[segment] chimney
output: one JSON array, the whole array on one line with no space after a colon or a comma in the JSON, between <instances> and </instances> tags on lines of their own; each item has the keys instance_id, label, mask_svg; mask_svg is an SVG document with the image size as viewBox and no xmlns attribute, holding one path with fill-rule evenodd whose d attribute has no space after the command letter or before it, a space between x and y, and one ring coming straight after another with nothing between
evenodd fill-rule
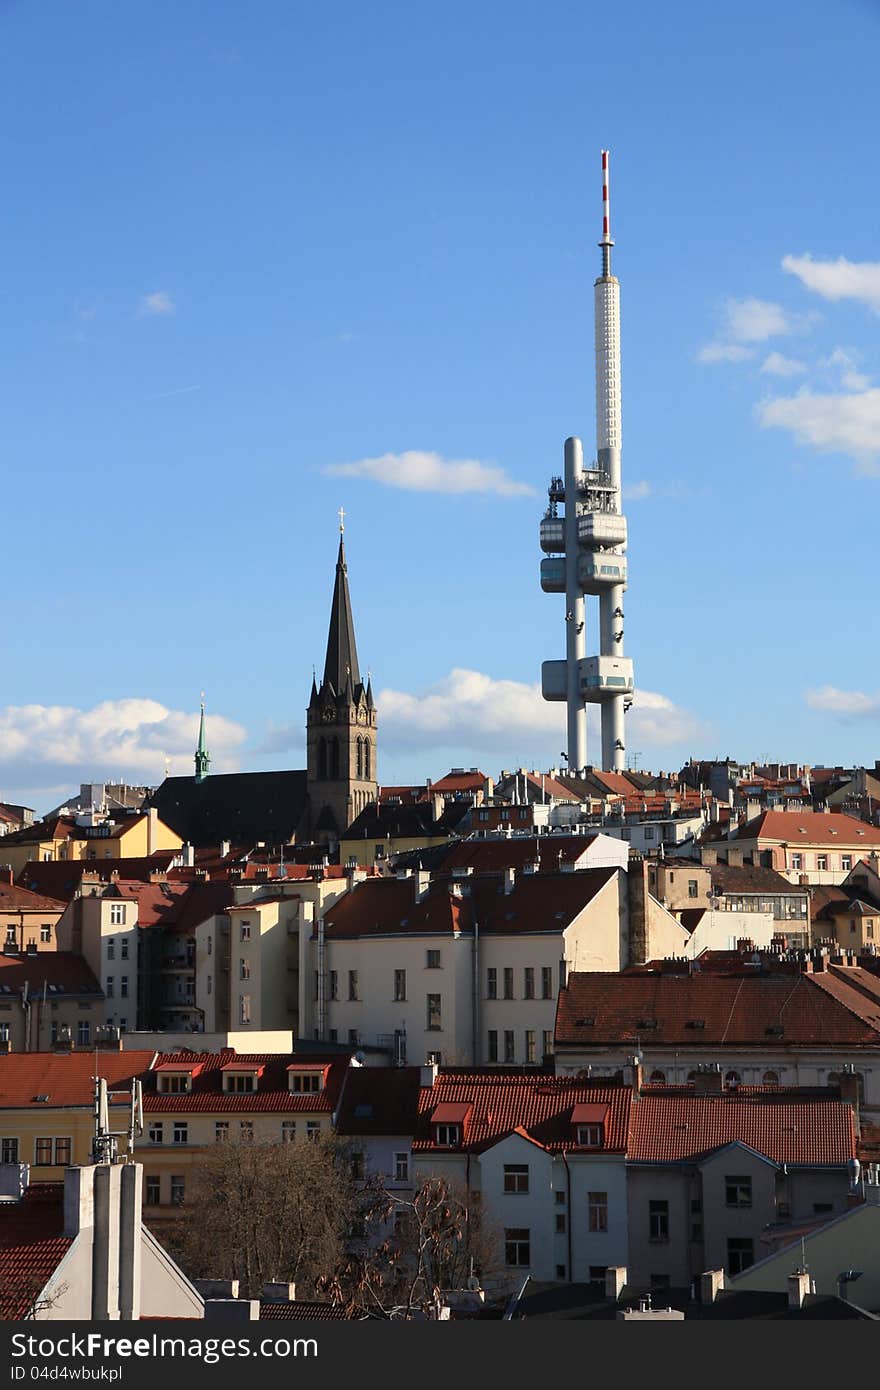
<instances>
[{"instance_id":1,"label":"chimney","mask_svg":"<svg viewBox=\"0 0 880 1390\"><path fill-rule=\"evenodd\" d=\"M627 963L631 965L644 964L648 958L648 930L647 919L649 892L648 887L648 863L642 856L632 853L629 858L625 891L628 899L629 939Z\"/></svg>"},{"instance_id":2,"label":"chimney","mask_svg":"<svg viewBox=\"0 0 880 1390\"><path fill-rule=\"evenodd\" d=\"M695 1095L699 1096L722 1095L722 1074L719 1064L709 1064L698 1069L695 1076L694 1087Z\"/></svg>"},{"instance_id":3,"label":"chimney","mask_svg":"<svg viewBox=\"0 0 880 1390\"><path fill-rule=\"evenodd\" d=\"M420 1087L433 1087L437 1080L439 1071L437 1063L433 1062L429 1062L422 1065L420 1069Z\"/></svg>"},{"instance_id":4,"label":"chimney","mask_svg":"<svg viewBox=\"0 0 880 1390\"><path fill-rule=\"evenodd\" d=\"M148 823L147 830L147 854L151 855L158 847L157 841L158 837L158 811L152 807L147 812Z\"/></svg>"},{"instance_id":5,"label":"chimney","mask_svg":"<svg viewBox=\"0 0 880 1390\"><path fill-rule=\"evenodd\" d=\"M198 1292L205 1299L238 1299L240 1284L239 1279L224 1279L204 1278L193 1281Z\"/></svg>"},{"instance_id":6,"label":"chimney","mask_svg":"<svg viewBox=\"0 0 880 1390\"><path fill-rule=\"evenodd\" d=\"M194 868L195 858L194 846L189 843L185 843L182 849L183 861L183 867Z\"/></svg>"},{"instance_id":7,"label":"chimney","mask_svg":"<svg viewBox=\"0 0 880 1390\"><path fill-rule=\"evenodd\" d=\"M13 870L11 864L0 865L0 883L11 886L13 885Z\"/></svg>"},{"instance_id":8,"label":"chimney","mask_svg":"<svg viewBox=\"0 0 880 1390\"><path fill-rule=\"evenodd\" d=\"M643 1084L643 1075L642 1058L638 1054L629 1057L623 1072L624 1079L631 1087L633 1096L637 1098L640 1094Z\"/></svg>"},{"instance_id":9,"label":"chimney","mask_svg":"<svg viewBox=\"0 0 880 1390\"><path fill-rule=\"evenodd\" d=\"M839 1076L839 1087L841 1099L847 1102L853 1110L856 1128L858 1132L860 1097L859 1077L851 1063L846 1063Z\"/></svg>"},{"instance_id":10,"label":"chimney","mask_svg":"<svg viewBox=\"0 0 880 1390\"><path fill-rule=\"evenodd\" d=\"M627 1266L607 1266L605 1273L605 1295L607 1300L615 1302L619 1301L627 1281Z\"/></svg>"},{"instance_id":11,"label":"chimney","mask_svg":"<svg viewBox=\"0 0 880 1390\"><path fill-rule=\"evenodd\" d=\"M810 1275L806 1270L798 1268L795 1272L788 1276L788 1305L791 1310L802 1310L806 1297L812 1292Z\"/></svg>"},{"instance_id":12,"label":"chimney","mask_svg":"<svg viewBox=\"0 0 880 1390\"><path fill-rule=\"evenodd\" d=\"M513 891L516 879L516 870L511 867L506 867L503 872L503 877L504 891L505 895L510 895Z\"/></svg>"},{"instance_id":13,"label":"chimney","mask_svg":"<svg viewBox=\"0 0 880 1390\"><path fill-rule=\"evenodd\" d=\"M703 1272L700 1277L700 1301L704 1304L714 1304L718 1294L725 1288L725 1273L723 1269L716 1269Z\"/></svg>"},{"instance_id":14,"label":"chimney","mask_svg":"<svg viewBox=\"0 0 880 1390\"><path fill-rule=\"evenodd\" d=\"M225 858L230 854L231 848L231 842L227 839L220 841L220 857Z\"/></svg>"},{"instance_id":15,"label":"chimney","mask_svg":"<svg viewBox=\"0 0 880 1390\"><path fill-rule=\"evenodd\" d=\"M419 868L414 875L415 902L420 903L424 900L428 893L430 888L430 872L426 870Z\"/></svg>"}]
</instances>

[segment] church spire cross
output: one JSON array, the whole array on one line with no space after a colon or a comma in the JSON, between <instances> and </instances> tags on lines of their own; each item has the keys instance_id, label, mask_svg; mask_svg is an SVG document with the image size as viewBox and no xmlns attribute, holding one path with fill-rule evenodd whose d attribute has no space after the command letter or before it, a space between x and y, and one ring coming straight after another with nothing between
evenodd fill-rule
<instances>
[{"instance_id":1,"label":"church spire cross","mask_svg":"<svg viewBox=\"0 0 880 1390\"><path fill-rule=\"evenodd\" d=\"M339 527L340 535L344 534L345 525L344 527L345 513L344 508L341 506L338 512L339 520Z\"/></svg>"}]
</instances>

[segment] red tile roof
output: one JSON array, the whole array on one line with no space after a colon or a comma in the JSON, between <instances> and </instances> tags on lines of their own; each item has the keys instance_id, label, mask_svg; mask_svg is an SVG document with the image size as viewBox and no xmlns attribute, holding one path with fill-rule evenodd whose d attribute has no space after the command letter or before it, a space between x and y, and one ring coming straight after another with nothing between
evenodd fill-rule
<instances>
[{"instance_id":1,"label":"red tile roof","mask_svg":"<svg viewBox=\"0 0 880 1390\"><path fill-rule=\"evenodd\" d=\"M17 911L26 911L62 912L66 905L63 901L34 892L22 887L6 883L0 883L0 912ZM0 845L0 853L2 853L2 845Z\"/></svg>"},{"instance_id":2,"label":"red tile roof","mask_svg":"<svg viewBox=\"0 0 880 1390\"><path fill-rule=\"evenodd\" d=\"M17 882L22 886L68 903L79 891L83 877L97 877L109 883L114 872L123 879L149 881L151 874L164 874L175 856L175 851L157 851L147 858L121 858L96 860L28 861L18 875Z\"/></svg>"},{"instance_id":3,"label":"red tile roof","mask_svg":"<svg viewBox=\"0 0 880 1390\"><path fill-rule=\"evenodd\" d=\"M20 1201L0 1202L0 1320L23 1320L31 1314L35 1300L42 1291L72 1244L72 1239L63 1235L63 1186L54 1182L31 1186Z\"/></svg>"},{"instance_id":4,"label":"red tile roof","mask_svg":"<svg viewBox=\"0 0 880 1390\"><path fill-rule=\"evenodd\" d=\"M821 974L733 976L699 973L691 975L572 973L559 996L556 1023L556 1045L583 1047L641 1039L644 1046L678 1044L693 1048L709 1046L773 1045L787 1047L797 1044L858 1047L880 1047L880 1028L867 1023L852 1007L852 995L839 999L817 985ZM703 1020L700 1028L688 1027L689 1021Z\"/></svg>"},{"instance_id":5,"label":"red tile roof","mask_svg":"<svg viewBox=\"0 0 880 1390\"><path fill-rule=\"evenodd\" d=\"M91 1107L94 1102L95 1051L64 1053L42 1052L12 1053L0 1058L0 1109L23 1108ZM143 1077L148 1071L156 1054L145 1049L119 1052L97 1051L98 1076L106 1079L111 1090L125 1091L133 1077ZM47 1095L48 1101L36 1101L35 1096Z\"/></svg>"},{"instance_id":6,"label":"red tile roof","mask_svg":"<svg viewBox=\"0 0 880 1390\"><path fill-rule=\"evenodd\" d=\"M833 847L837 845L850 847L871 844L880 845L880 829L839 812L772 811L768 810L739 827L737 840L753 840L786 841L796 850L799 843Z\"/></svg>"},{"instance_id":7,"label":"red tile roof","mask_svg":"<svg viewBox=\"0 0 880 1390\"><path fill-rule=\"evenodd\" d=\"M82 956L77 953L46 950L32 954L22 953L15 955L0 954L0 994L19 993L23 985L27 982L30 997L41 995L45 983L49 999L60 994L89 994L101 996L100 985Z\"/></svg>"},{"instance_id":8,"label":"red tile roof","mask_svg":"<svg viewBox=\"0 0 880 1390\"><path fill-rule=\"evenodd\" d=\"M432 783L430 792L443 794L451 792L470 792L482 789L487 779L484 773L478 770L459 771L453 770L443 777Z\"/></svg>"},{"instance_id":9,"label":"red tile roof","mask_svg":"<svg viewBox=\"0 0 880 1390\"><path fill-rule=\"evenodd\" d=\"M152 1114L299 1112L333 1112L349 1060L347 1055L337 1053L323 1057L312 1054L239 1054L228 1048L216 1053L161 1053L157 1059L157 1066L201 1064L201 1070L194 1076L191 1093L158 1093L152 1084L144 1087L143 1103L145 1112ZM330 1068L324 1089L316 1093L293 1093L289 1090L288 1069L298 1062L311 1065L319 1062ZM231 1065L240 1068L262 1068L257 1091L250 1093L228 1093L223 1091L223 1070Z\"/></svg>"},{"instance_id":10,"label":"red tile roof","mask_svg":"<svg viewBox=\"0 0 880 1390\"><path fill-rule=\"evenodd\" d=\"M796 1100L786 1093L743 1096L739 1093L719 1096L688 1096L646 1091L632 1107L631 1132L628 1160L637 1162L670 1163L699 1156L737 1140L776 1162L797 1165L843 1165L856 1154L856 1140L852 1107L842 1101L831 1099Z\"/></svg>"},{"instance_id":11,"label":"red tile roof","mask_svg":"<svg viewBox=\"0 0 880 1390\"><path fill-rule=\"evenodd\" d=\"M348 1320L356 1315L349 1312L344 1305L300 1300L289 1302L272 1302L264 1300L260 1302L259 1320L301 1320L305 1321Z\"/></svg>"},{"instance_id":12,"label":"red tile roof","mask_svg":"<svg viewBox=\"0 0 880 1390\"><path fill-rule=\"evenodd\" d=\"M583 1104L607 1106L603 1148L610 1152L626 1151L632 1095L630 1087L607 1082L561 1079L535 1073L502 1071L485 1073L468 1070L442 1070L433 1086L420 1088L418 1124L412 1146L414 1152L433 1149L432 1127L437 1106L471 1106L463 1145L457 1147L467 1150L483 1150L516 1130L523 1130L528 1137L553 1153L578 1148L572 1125L573 1108Z\"/></svg>"},{"instance_id":13,"label":"red tile roof","mask_svg":"<svg viewBox=\"0 0 880 1390\"><path fill-rule=\"evenodd\" d=\"M443 857L442 868L444 872L461 867L471 867L476 873L498 871L508 867L521 871L525 865L538 861L541 872L553 872L562 864L576 863L594 842L595 836L553 835L462 841L453 845Z\"/></svg>"},{"instance_id":14,"label":"red tile roof","mask_svg":"<svg viewBox=\"0 0 880 1390\"><path fill-rule=\"evenodd\" d=\"M463 896L456 896L453 883L433 881L421 903L416 901L416 879L377 878L363 882L341 897L326 913L325 926L328 940L392 934L435 935L472 931L475 911L481 933L512 934L523 932L562 932L616 874L614 867L559 874L533 874L518 876L511 891L505 894L502 880L497 876L471 876L463 881Z\"/></svg>"}]
</instances>

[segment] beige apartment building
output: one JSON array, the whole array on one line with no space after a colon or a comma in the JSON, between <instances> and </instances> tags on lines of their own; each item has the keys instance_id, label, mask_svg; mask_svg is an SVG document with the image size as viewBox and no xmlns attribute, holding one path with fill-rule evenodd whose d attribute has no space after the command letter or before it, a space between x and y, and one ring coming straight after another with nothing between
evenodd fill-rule
<instances>
[{"instance_id":1,"label":"beige apartment building","mask_svg":"<svg viewBox=\"0 0 880 1390\"><path fill-rule=\"evenodd\" d=\"M702 847L703 864L718 862L734 866L748 865L772 868L793 884L841 884L858 861L873 853L880 854L880 828L836 811L826 813L793 811L768 811L739 827L735 835Z\"/></svg>"}]
</instances>

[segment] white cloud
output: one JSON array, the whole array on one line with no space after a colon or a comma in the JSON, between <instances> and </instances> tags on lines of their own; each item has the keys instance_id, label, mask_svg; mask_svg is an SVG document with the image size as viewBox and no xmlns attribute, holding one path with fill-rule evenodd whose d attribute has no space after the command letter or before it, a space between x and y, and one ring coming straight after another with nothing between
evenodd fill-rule
<instances>
[{"instance_id":1,"label":"white cloud","mask_svg":"<svg viewBox=\"0 0 880 1390\"><path fill-rule=\"evenodd\" d=\"M860 473L868 475L880 474L877 462L880 451L880 387L854 393L817 393L802 391L791 397L772 398L758 405L758 418L764 427L778 427L788 430L799 442L807 444L822 452L840 452L850 456L857 462Z\"/></svg>"},{"instance_id":2,"label":"white cloud","mask_svg":"<svg viewBox=\"0 0 880 1390\"><path fill-rule=\"evenodd\" d=\"M556 745L565 735L565 704L544 701L539 684L495 678L471 669L454 668L447 676L416 694L384 688L376 697L383 740L397 747L459 746L510 755L524 746L546 745L550 759L557 759ZM628 719L629 741L655 747L687 742L701 733L702 727L696 718L661 694L637 690Z\"/></svg>"},{"instance_id":3,"label":"white cloud","mask_svg":"<svg viewBox=\"0 0 880 1390\"><path fill-rule=\"evenodd\" d=\"M863 391L869 388L871 384L870 378L858 369L859 354L854 350L837 347L821 365L833 369L839 369L840 377L840 383L845 390L854 392Z\"/></svg>"},{"instance_id":4,"label":"white cloud","mask_svg":"<svg viewBox=\"0 0 880 1390\"><path fill-rule=\"evenodd\" d=\"M762 373L787 378L803 374L807 369L806 364L796 359L790 358L774 350L767 357L762 364L760 369Z\"/></svg>"},{"instance_id":5,"label":"white cloud","mask_svg":"<svg viewBox=\"0 0 880 1390\"><path fill-rule=\"evenodd\" d=\"M840 715L844 718L880 718L880 691L872 696L860 691L845 691L829 685L816 690L807 691L806 702L811 708Z\"/></svg>"},{"instance_id":6,"label":"white cloud","mask_svg":"<svg viewBox=\"0 0 880 1390\"><path fill-rule=\"evenodd\" d=\"M158 290L141 298L138 310L139 316L166 316L173 315L176 311L176 306L167 291Z\"/></svg>"},{"instance_id":7,"label":"white cloud","mask_svg":"<svg viewBox=\"0 0 880 1390\"><path fill-rule=\"evenodd\" d=\"M725 338L737 342L762 342L771 337L786 335L799 330L803 323L802 318L791 314L779 304L751 297L740 300L730 297L724 305Z\"/></svg>"},{"instance_id":8,"label":"white cloud","mask_svg":"<svg viewBox=\"0 0 880 1390\"><path fill-rule=\"evenodd\" d=\"M632 501L643 500L652 494L652 488L650 483L646 480L642 480L635 483L622 487L623 499Z\"/></svg>"},{"instance_id":9,"label":"white cloud","mask_svg":"<svg viewBox=\"0 0 880 1390\"><path fill-rule=\"evenodd\" d=\"M808 326L812 317L792 313L777 303L752 297L741 299L730 297L725 301L722 311L722 322L718 337L701 348L697 354L697 361L703 363L741 362L755 356L754 344L765 342L769 338L803 332Z\"/></svg>"},{"instance_id":10,"label":"white cloud","mask_svg":"<svg viewBox=\"0 0 880 1390\"><path fill-rule=\"evenodd\" d=\"M696 361L710 364L726 362L738 362L746 360L754 356L754 350L741 345L717 342L712 342L699 349Z\"/></svg>"},{"instance_id":11,"label":"white cloud","mask_svg":"<svg viewBox=\"0 0 880 1390\"><path fill-rule=\"evenodd\" d=\"M856 300L880 313L880 262L852 262L843 257L833 260L815 260L809 254L799 257L787 255L782 259L782 269L798 277L804 286L827 300L836 301L847 298Z\"/></svg>"},{"instance_id":12,"label":"white cloud","mask_svg":"<svg viewBox=\"0 0 880 1390\"><path fill-rule=\"evenodd\" d=\"M397 454L389 453L379 457L328 466L322 470L326 475L368 479L389 487L412 491L451 494L476 493L492 493L502 496L518 496L533 495L536 490L529 485L510 478L501 467L476 460L448 460L434 452L412 450Z\"/></svg>"},{"instance_id":13,"label":"white cloud","mask_svg":"<svg viewBox=\"0 0 880 1390\"><path fill-rule=\"evenodd\" d=\"M166 758L174 775L193 771L193 756L198 734L199 713L171 710L158 702L144 697L102 702L87 710L66 706L27 705L0 707L0 778L4 787L15 785L52 788L65 784L68 791L76 791L80 781L114 779L120 776L133 783L156 784L164 777ZM237 767L236 751L247 737L244 728L219 714L206 716L206 731L214 770L231 771Z\"/></svg>"}]
</instances>

